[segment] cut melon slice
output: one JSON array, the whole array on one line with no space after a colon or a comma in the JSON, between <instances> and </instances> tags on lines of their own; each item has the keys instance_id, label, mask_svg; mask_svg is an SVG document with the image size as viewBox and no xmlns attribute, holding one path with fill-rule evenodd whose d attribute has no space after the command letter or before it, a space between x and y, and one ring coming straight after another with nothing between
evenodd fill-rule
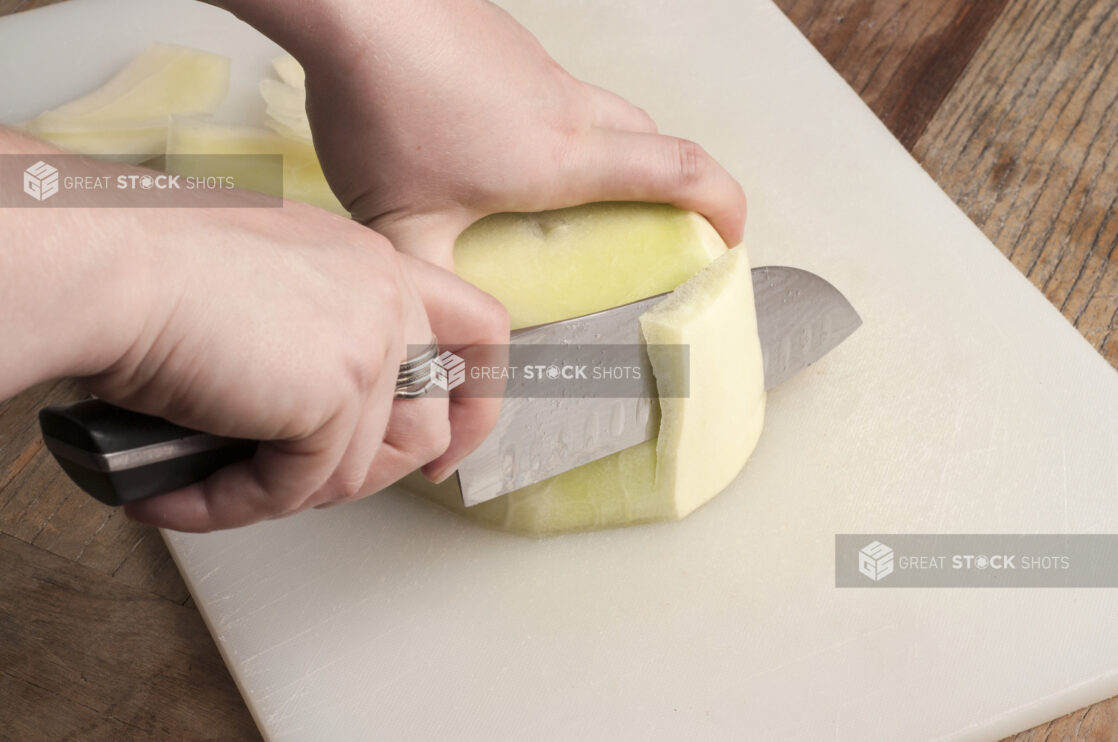
<instances>
[{"instance_id":1,"label":"cut melon slice","mask_svg":"<svg viewBox=\"0 0 1118 742\"><path fill-rule=\"evenodd\" d=\"M169 129L166 143L168 172L185 176L232 176L236 186L297 200L344 215L348 214L328 185L312 145L259 128L227 126L196 118L174 118ZM239 163L228 159L180 157L180 155L281 155L283 159L283 194L279 193L274 173L249 159Z\"/></svg>"},{"instance_id":2,"label":"cut melon slice","mask_svg":"<svg viewBox=\"0 0 1118 742\"><path fill-rule=\"evenodd\" d=\"M78 153L135 162L164 152L170 115L211 114L226 97L229 88L230 60L226 57L194 49L166 44L154 44L137 56L103 86L82 97L39 115L27 124L27 130L38 137Z\"/></svg>"},{"instance_id":3,"label":"cut melon slice","mask_svg":"<svg viewBox=\"0 0 1118 742\"><path fill-rule=\"evenodd\" d=\"M299 62L293 57L289 55L285 55L272 60L272 66L280 80L287 84L296 88L305 88L305 71Z\"/></svg>"},{"instance_id":4,"label":"cut melon slice","mask_svg":"<svg viewBox=\"0 0 1118 742\"><path fill-rule=\"evenodd\" d=\"M266 79L260 83L260 92L266 103L267 126L279 134L308 142L312 141L311 130L306 110L305 74L302 67L293 57L287 56L274 59L272 65L280 80Z\"/></svg>"},{"instance_id":5,"label":"cut melon slice","mask_svg":"<svg viewBox=\"0 0 1118 742\"><path fill-rule=\"evenodd\" d=\"M277 134L311 144L313 140L309 122L306 118L288 117L277 113L270 108L266 110L268 118L264 125Z\"/></svg>"},{"instance_id":6,"label":"cut melon slice","mask_svg":"<svg viewBox=\"0 0 1118 742\"><path fill-rule=\"evenodd\" d=\"M403 485L470 518L501 529L538 535L682 518L723 490L741 470L757 443L763 423L765 401L762 359L756 324L750 267L743 247L728 252L705 219L670 207L641 204L608 204L565 209L559 222L582 236L577 240L550 233L563 248L562 257L546 255L547 238L539 236L523 250L525 236L535 234L540 223L550 223L555 214L502 216L503 231L481 222L459 238L455 256L460 265L463 251L469 249L474 282L504 300L517 325L561 319L640 299L686 282L641 318L642 331L648 343L689 345L689 398L661 400L660 437L479 505L464 509L453 484L433 485L414 474ZM651 351L650 358L658 384L665 387L680 371L677 354ZM625 240L624 222L634 224L639 240ZM604 265L614 266L610 274L594 273Z\"/></svg>"},{"instance_id":7,"label":"cut melon slice","mask_svg":"<svg viewBox=\"0 0 1118 742\"><path fill-rule=\"evenodd\" d=\"M278 80L266 79L260 82L260 92L267 105L266 114L269 118L265 125L281 134L311 142L311 130L305 107L306 103L305 88L297 87Z\"/></svg>"}]
</instances>

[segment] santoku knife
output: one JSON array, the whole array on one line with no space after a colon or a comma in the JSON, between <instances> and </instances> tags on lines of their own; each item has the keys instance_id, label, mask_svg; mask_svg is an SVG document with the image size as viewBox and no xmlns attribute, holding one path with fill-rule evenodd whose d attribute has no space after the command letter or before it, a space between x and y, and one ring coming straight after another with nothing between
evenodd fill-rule
<instances>
[{"instance_id":1,"label":"santoku knife","mask_svg":"<svg viewBox=\"0 0 1118 742\"><path fill-rule=\"evenodd\" d=\"M461 463L456 476L464 504L474 505L653 438L657 435L656 382L646 370L639 380L612 389L623 389L621 396L553 395L542 398L517 386L503 401L497 426L482 444ZM109 505L119 505L165 493L204 479L218 469L251 456L257 442L216 436L187 429L157 417L131 412L95 399L41 410L39 418L45 444L67 474L86 492ZM751 271L767 389L773 388L833 349L862 324L859 315L837 289L813 273L790 267L761 267ZM642 340L638 317L662 299L661 295L586 316L512 332L509 351L531 351L540 346L576 353L591 348L640 348Z\"/></svg>"}]
</instances>

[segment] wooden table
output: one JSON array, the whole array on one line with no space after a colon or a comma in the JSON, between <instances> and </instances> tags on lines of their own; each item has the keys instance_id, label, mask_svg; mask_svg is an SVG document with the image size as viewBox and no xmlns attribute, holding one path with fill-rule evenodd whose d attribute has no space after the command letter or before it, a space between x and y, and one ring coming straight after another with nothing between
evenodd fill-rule
<instances>
[{"instance_id":1,"label":"wooden table","mask_svg":"<svg viewBox=\"0 0 1118 742\"><path fill-rule=\"evenodd\" d=\"M777 0L779 4L946 191L1113 366L1118 361L1118 0ZM0 740L259 739L259 735L160 538L77 492L50 460L37 433L35 411L44 404L76 398L76 387L66 381L44 384L0 405ZM1118 697L1012 737L1012 742L1118 740ZM36 7L52 0L0 0L0 14Z\"/></svg>"}]
</instances>

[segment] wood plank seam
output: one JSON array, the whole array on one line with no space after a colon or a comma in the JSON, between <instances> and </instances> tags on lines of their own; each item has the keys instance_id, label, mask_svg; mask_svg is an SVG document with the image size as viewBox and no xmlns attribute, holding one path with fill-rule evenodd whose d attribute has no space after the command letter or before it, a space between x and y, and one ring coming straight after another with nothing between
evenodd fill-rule
<instances>
[{"instance_id":1,"label":"wood plank seam","mask_svg":"<svg viewBox=\"0 0 1118 742\"><path fill-rule=\"evenodd\" d=\"M80 563L87 549L102 531L110 519L110 515L107 511L103 516L101 523L90 534L87 539L83 543L73 561Z\"/></svg>"}]
</instances>

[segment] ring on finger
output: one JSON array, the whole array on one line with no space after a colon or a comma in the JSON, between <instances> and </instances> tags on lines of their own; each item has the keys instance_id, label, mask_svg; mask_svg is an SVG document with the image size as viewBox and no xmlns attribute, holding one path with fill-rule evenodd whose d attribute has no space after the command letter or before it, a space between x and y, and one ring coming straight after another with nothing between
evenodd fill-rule
<instances>
[{"instance_id":1,"label":"ring on finger","mask_svg":"<svg viewBox=\"0 0 1118 742\"><path fill-rule=\"evenodd\" d=\"M435 384L435 368L438 356L438 344L437 337L432 335L430 343L417 355L405 360L399 367L395 388L394 397L398 399L413 399L425 395Z\"/></svg>"}]
</instances>

